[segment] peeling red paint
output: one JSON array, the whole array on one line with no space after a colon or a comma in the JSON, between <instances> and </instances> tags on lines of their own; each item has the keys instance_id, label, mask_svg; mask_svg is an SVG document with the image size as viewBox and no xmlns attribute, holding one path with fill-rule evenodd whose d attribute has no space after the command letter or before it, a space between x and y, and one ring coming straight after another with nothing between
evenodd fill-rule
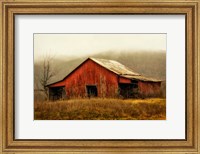
<instances>
[{"instance_id":1,"label":"peeling red paint","mask_svg":"<svg viewBox=\"0 0 200 154\"><path fill-rule=\"evenodd\" d=\"M87 95L86 89L86 85L96 85L98 90L98 96L101 97L112 97L116 95L117 93L118 86L117 75L114 73L104 68L98 64L89 59L88 58L87 62L83 63L81 67L77 68L76 71L72 72L64 81L51 85L51 87L55 87L56 86L65 84L66 95L69 97L86 97Z\"/></svg>"}]
</instances>

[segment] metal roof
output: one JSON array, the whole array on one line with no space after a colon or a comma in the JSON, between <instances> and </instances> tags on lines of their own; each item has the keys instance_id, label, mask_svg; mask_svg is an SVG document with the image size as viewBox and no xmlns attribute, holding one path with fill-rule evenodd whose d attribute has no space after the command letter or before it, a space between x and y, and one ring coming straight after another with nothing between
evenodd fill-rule
<instances>
[{"instance_id":1,"label":"metal roof","mask_svg":"<svg viewBox=\"0 0 200 154\"><path fill-rule=\"evenodd\" d=\"M114 60L103 59L97 58L91 58L91 57L87 59L77 67L70 73L62 79L60 80L55 81L57 82L52 82L47 85L47 86L62 81L70 74L79 67L85 62L89 59L100 65L105 68L109 70L110 71L111 71L120 76L125 78L138 80L145 81L157 82L161 82L161 80L153 79L154 78L145 77L141 75L140 74L135 72L131 69L120 63Z\"/></svg>"},{"instance_id":2,"label":"metal roof","mask_svg":"<svg viewBox=\"0 0 200 154\"><path fill-rule=\"evenodd\" d=\"M139 74L134 72L129 68L118 62L113 60L109 60L96 58L89 58L94 61L100 65L115 73L119 75L125 74L137 76L141 74Z\"/></svg>"},{"instance_id":3,"label":"metal roof","mask_svg":"<svg viewBox=\"0 0 200 154\"><path fill-rule=\"evenodd\" d=\"M117 74L120 76L127 78L132 79L138 80L145 81L160 82L162 80L152 79L154 78L145 77L141 75L140 74L135 72L131 69L120 63L114 60L101 59L97 58L88 58L94 61L100 65Z\"/></svg>"},{"instance_id":4,"label":"metal roof","mask_svg":"<svg viewBox=\"0 0 200 154\"><path fill-rule=\"evenodd\" d=\"M146 77L141 75L137 76L127 75L120 75L123 77L136 80L145 81L157 82L161 82L161 80L156 79L148 77Z\"/></svg>"}]
</instances>

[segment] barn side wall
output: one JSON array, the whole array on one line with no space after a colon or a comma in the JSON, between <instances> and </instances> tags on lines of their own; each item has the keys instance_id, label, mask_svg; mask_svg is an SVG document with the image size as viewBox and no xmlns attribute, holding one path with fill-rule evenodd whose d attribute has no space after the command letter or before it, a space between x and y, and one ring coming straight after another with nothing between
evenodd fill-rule
<instances>
[{"instance_id":1,"label":"barn side wall","mask_svg":"<svg viewBox=\"0 0 200 154\"><path fill-rule=\"evenodd\" d=\"M142 97L156 97L161 96L161 83L159 82L149 82L139 81L138 84L139 91L139 95Z\"/></svg>"},{"instance_id":2,"label":"barn side wall","mask_svg":"<svg viewBox=\"0 0 200 154\"><path fill-rule=\"evenodd\" d=\"M49 86L50 87L58 87L65 86L65 81L61 81L56 83L55 83Z\"/></svg>"},{"instance_id":3,"label":"barn side wall","mask_svg":"<svg viewBox=\"0 0 200 154\"><path fill-rule=\"evenodd\" d=\"M119 83L131 83L131 80L123 77L119 77Z\"/></svg>"},{"instance_id":4,"label":"barn side wall","mask_svg":"<svg viewBox=\"0 0 200 154\"><path fill-rule=\"evenodd\" d=\"M87 92L86 85L96 85L97 89L98 97L116 97L118 94L118 79L117 75L112 72L109 71L101 66L97 64L91 60L88 60L84 63L65 79L65 88L67 97L87 97Z\"/></svg>"}]
</instances>

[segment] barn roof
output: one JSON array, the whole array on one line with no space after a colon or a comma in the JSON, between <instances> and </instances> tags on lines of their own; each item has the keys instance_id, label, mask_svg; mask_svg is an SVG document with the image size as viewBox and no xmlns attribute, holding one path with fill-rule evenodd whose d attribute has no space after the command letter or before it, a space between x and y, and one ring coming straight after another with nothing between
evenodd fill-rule
<instances>
[{"instance_id":1,"label":"barn roof","mask_svg":"<svg viewBox=\"0 0 200 154\"><path fill-rule=\"evenodd\" d=\"M156 79L148 77L147 77L140 75L136 76L128 75L121 75L121 76L126 78L138 80L145 81L157 82L161 82L161 80Z\"/></svg>"},{"instance_id":2,"label":"barn roof","mask_svg":"<svg viewBox=\"0 0 200 154\"><path fill-rule=\"evenodd\" d=\"M73 72L85 62L89 59L100 65L105 68L112 72L113 72L118 75L125 78L138 80L145 81L157 82L161 82L161 80L159 80L143 76L138 73L134 72L133 70L118 62L114 60L103 59L97 58L91 58L91 57L87 59L76 68L70 73L62 79L55 82L49 83L47 86L62 81Z\"/></svg>"},{"instance_id":3,"label":"barn roof","mask_svg":"<svg viewBox=\"0 0 200 154\"><path fill-rule=\"evenodd\" d=\"M133 70L118 62L114 60L101 59L97 58L89 58L94 61L100 65L117 74L120 76L131 79L133 79L145 81L160 82L160 80L155 79L143 76L138 73L134 72Z\"/></svg>"},{"instance_id":4,"label":"barn roof","mask_svg":"<svg viewBox=\"0 0 200 154\"><path fill-rule=\"evenodd\" d=\"M119 75L125 74L137 76L141 74L139 74L134 72L129 68L122 64L118 62L113 60L109 60L96 58L89 58L94 61L100 65L115 73Z\"/></svg>"}]
</instances>

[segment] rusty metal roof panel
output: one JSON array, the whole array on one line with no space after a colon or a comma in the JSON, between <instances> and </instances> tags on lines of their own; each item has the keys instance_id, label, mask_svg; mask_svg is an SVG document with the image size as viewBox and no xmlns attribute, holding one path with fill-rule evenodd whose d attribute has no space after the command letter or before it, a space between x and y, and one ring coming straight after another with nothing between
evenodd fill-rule
<instances>
[{"instance_id":1,"label":"rusty metal roof panel","mask_svg":"<svg viewBox=\"0 0 200 154\"><path fill-rule=\"evenodd\" d=\"M96 58L89 58L94 61L100 65L117 74L121 76L126 78L139 80L143 81L160 82L161 82L161 80L153 79L154 78L145 77L141 75L140 74L135 72L129 68L122 64L118 62L113 60L109 60Z\"/></svg>"},{"instance_id":2,"label":"rusty metal roof panel","mask_svg":"<svg viewBox=\"0 0 200 154\"><path fill-rule=\"evenodd\" d=\"M109 60L96 58L89 58L94 61L100 65L115 73L119 75L125 74L130 75L134 75L136 76L141 75L137 73L132 70L124 65L118 62L113 60Z\"/></svg>"}]
</instances>

